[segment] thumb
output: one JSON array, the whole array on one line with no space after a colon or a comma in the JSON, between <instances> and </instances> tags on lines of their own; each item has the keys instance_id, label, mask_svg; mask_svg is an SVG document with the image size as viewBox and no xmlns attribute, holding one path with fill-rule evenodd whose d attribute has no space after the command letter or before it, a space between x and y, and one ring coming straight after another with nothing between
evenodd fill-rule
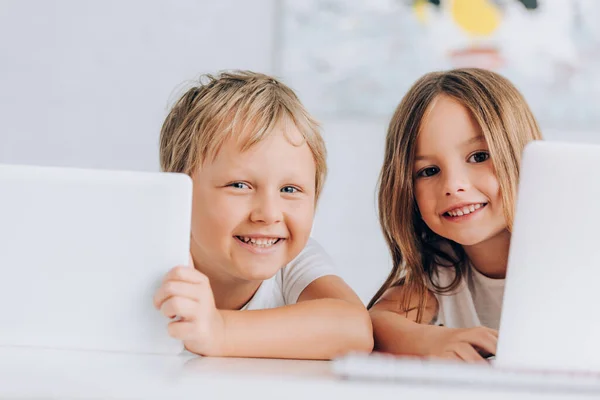
<instances>
[{"instance_id":1,"label":"thumb","mask_svg":"<svg viewBox=\"0 0 600 400\"><path fill-rule=\"evenodd\" d=\"M192 255L190 251L189 255L188 266L195 269L194 261Z\"/></svg>"}]
</instances>

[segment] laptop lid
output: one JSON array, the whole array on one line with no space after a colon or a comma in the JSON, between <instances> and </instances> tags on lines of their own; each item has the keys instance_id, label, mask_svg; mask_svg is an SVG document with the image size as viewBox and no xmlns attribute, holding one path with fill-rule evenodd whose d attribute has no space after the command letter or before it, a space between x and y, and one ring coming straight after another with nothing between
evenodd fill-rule
<instances>
[{"instance_id":1,"label":"laptop lid","mask_svg":"<svg viewBox=\"0 0 600 400\"><path fill-rule=\"evenodd\" d=\"M164 275L175 265L188 263L192 188L190 177L182 174L110 171L28 166L0 165L0 345L173 354L183 350L182 344L168 336L166 319L153 307L152 298Z\"/></svg>"},{"instance_id":2,"label":"laptop lid","mask_svg":"<svg viewBox=\"0 0 600 400\"><path fill-rule=\"evenodd\" d=\"M600 159L600 146L537 141L528 145L523 153L515 218L512 235L496 359L496 365L504 366L543 369L600 371L600 324L597 320L598 290L600 279L600 265L596 251L600 246L600 179L594 173Z\"/></svg>"}]
</instances>

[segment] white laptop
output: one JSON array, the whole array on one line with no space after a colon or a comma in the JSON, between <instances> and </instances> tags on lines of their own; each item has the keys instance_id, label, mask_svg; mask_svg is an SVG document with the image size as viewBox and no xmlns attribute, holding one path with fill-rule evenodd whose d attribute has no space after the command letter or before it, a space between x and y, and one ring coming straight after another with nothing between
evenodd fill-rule
<instances>
[{"instance_id":1,"label":"white laptop","mask_svg":"<svg viewBox=\"0 0 600 400\"><path fill-rule=\"evenodd\" d=\"M183 350L182 343L169 337L167 331L168 320L153 307L152 298L164 275L174 266L188 263L192 195L191 180L184 174L114 171L8 165L0 166L0 346L32 346L62 349L76 349L165 354L176 354Z\"/></svg>"},{"instance_id":2,"label":"white laptop","mask_svg":"<svg viewBox=\"0 0 600 400\"><path fill-rule=\"evenodd\" d=\"M545 387L566 386L600 391L600 256L596 253L600 246L600 177L594 173L600 162L600 146L539 141L527 146L523 155L514 226L509 257L497 352L495 359L490 367L438 361L391 357L386 355L349 355L336 361L334 368L338 374L347 377L445 381L455 383L511 384L524 385L540 384Z\"/></svg>"}]
</instances>

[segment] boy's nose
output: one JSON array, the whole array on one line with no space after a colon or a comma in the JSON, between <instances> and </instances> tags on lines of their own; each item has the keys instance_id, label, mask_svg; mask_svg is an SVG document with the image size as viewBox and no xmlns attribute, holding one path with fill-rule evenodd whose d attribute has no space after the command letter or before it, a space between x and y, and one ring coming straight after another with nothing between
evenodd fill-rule
<instances>
[{"instance_id":1,"label":"boy's nose","mask_svg":"<svg viewBox=\"0 0 600 400\"><path fill-rule=\"evenodd\" d=\"M267 224L272 224L280 222L282 219L282 213L278 203L278 198L275 198L272 196L265 195L260 197L253 208L250 217L253 222L257 222Z\"/></svg>"}]
</instances>

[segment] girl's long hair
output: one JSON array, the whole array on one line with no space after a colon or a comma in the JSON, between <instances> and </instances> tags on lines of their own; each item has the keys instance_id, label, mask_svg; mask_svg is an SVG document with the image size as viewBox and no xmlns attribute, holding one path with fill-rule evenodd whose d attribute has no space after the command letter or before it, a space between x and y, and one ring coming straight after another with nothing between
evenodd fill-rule
<instances>
[{"instance_id":1,"label":"girl's long hair","mask_svg":"<svg viewBox=\"0 0 600 400\"><path fill-rule=\"evenodd\" d=\"M418 295L417 321L421 322L428 289L432 288L438 294L448 293L456 289L466 273L466 257L462 246L439 236L429 229L420 217L414 196L413 179L413 168L417 138L424 117L431 103L439 95L449 96L467 108L477 122L488 145L500 188L508 231L512 228L515 198L522 150L528 142L542 139L538 125L529 107L520 92L505 78L491 71L474 68L465 68L426 74L413 85L397 107L388 127L384 160L379 179L378 203L380 224L393 261L393 268L388 277L369 303L368 308L372 307L389 288L400 285L406 286L402 306L405 312L409 311L409 301L414 295ZM448 287L437 286L434 276L438 267L455 269L455 278Z\"/></svg>"}]
</instances>

